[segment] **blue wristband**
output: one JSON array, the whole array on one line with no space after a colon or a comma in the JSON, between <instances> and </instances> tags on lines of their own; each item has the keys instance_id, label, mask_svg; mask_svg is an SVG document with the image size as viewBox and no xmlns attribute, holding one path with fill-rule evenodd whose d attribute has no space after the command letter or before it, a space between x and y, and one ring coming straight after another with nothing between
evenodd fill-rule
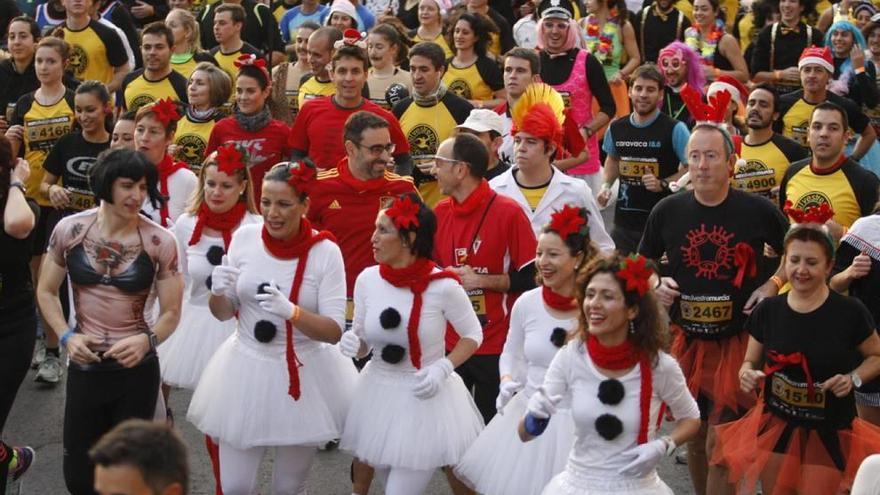
<instances>
[{"instance_id":1,"label":"blue wristband","mask_svg":"<svg viewBox=\"0 0 880 495\"><path fill-rule=\"evenodd\" d=\"M530 435L534 437L540 436L548 426L550 418L541 419L536 417L531 414L526 414L524 421L524 430Z\"/></svg>"},{"instance_id":2,"label":"blue wristband","mask_svg":"<svg viewBox=\"0 0 880 495\"><path fill-rule=\"evenodd\" d=\"M61 347L66 348L66 344L70 337L75 333L73 328L70 328L60 337L59 342Z\"/></svg>"}]
</instances>

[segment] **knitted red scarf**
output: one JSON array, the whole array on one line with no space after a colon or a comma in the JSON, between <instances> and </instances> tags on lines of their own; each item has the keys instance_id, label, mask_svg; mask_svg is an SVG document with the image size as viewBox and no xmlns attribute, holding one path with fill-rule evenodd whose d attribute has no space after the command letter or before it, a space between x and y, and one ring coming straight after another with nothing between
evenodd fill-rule
<instances>
[{"instance_id":1,"label":"knitted red scarf","mask_svg":"<svg viewBox=\"0 0 880 495\"><path fill-rule=\"evenodd\" d=\"M586 343L588 354L595 364L601 368L617 371L627 369L639 364L641 377L640 398L640 425L637 440L638 444L647 443L647 438L652 390L652 371L647 353L638 351L629 339L619 346L607 347L602 345L596 337L591 334Z\"/></svg>"},{"instance_id":2,"label":"knitted red scarf","mask_svg":"<svg viewBox=\"0 0 880 495\"><path fill-rule=\"evenodd\" d=\"M310 250L313 245L322 240L329 240L336 242L335 236L325 230L314 235L310 222L304 217L300 221L300 229L298 234L287 240L277 239L271 236L264 225L262 232L262 238L264 246L274 257L286 260L299 259L290 292L289 299L292 303L297 304L300 289ZM285 322L286 328L286 356L289 378L289 387L288 392L294 400L298 400L300 396L300 384L298 372L298 368L301 364L296 357L292 333L293 327L289 320Z\"/></svg>"},{"instance_id":3,"label":"knitted red scarf","mask_svg":"<svg viewBox=\"0 0 880 495\"><path fill-rule=\"evenodd\" d=\"M451 210L455 216L461 217L470 215L485 203L485 202L493 192L489 186L487 181L483 179L478 186L464 201L460 203L453 197L450 198Z\"/></svg>"},{"instance_id":4,"label":"knitted red scarf","mask_svg":"<svg viewBox=\"0 0 880 495\"><path fill-rule=\"evenodd\" d=\"M183 162L175 162L170 155L166 154L157 166L159 178L159 191L167 199L161 203L160 210L160 222L163 227L167 227L169 218L168 200L169 196L168 185L168 178L179 170L188 168L187 164Z\"/></svg>"},{"instance_id":5,"label":"knitted red scarf","mask_svg":"<svg viewBox=\"0 0 880 495\"><path fill-rule=\"evenodd\" d=\"M413 293L414 297L407 327L407 331L411 362L415 368L420 369L421 365L421 350L418 333L422 302L422 294L432 281L447 278L454 279L460 283L459 277L453 273L446 271L431 273L435 266L433 261L424 258L417 258L412 264L404 268L396 269L386 264L380 264L380 276L394 287L408 287Z\"/></svg>"},{"instance_id":6,"label":"knitted red scarf","mask_svg":"<svg viewBox=\"0 0 880 495\"><path fill-rule=\"evenodd\" d=\"M574 296L564 296L555 292L547 286L542 286L542 297L545 304L551 308L561 311L570 311L577 308Z\"/></svg>"},{"instance_id":7,"label":"knitted red scarf","mask_svg":"<svg viewBox=\"0 0 880 495\"><path fill-rule=\"evenodd\" d=\"M230 210L222 213L215 213L203 202L198 210L196 223L190 240L188 245L194 245L198 243L202 235L203 228L207 226L209 228L221 232L224 242L224 246L228 250L231 239L233 229L237 227L246 214L247 210L245 203L241 202L236 203Z\"/></svg>"}]
</instances>

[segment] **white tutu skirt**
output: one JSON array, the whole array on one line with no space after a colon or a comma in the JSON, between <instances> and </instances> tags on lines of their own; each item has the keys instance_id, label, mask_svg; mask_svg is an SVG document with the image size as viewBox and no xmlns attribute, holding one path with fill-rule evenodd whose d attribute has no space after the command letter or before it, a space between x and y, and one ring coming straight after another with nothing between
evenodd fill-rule
<instances>
[{"instance_id":1,"label":"white tutu skirt","mask_svg":"<svg viewBox=\"0 0 880 495\"><path fill-rule=\"evenodd\" d=\"M199 430L236 448L243 449L259 446L320 445L339 437L347 414L351 396L357 380L357 373L352 361L341 355L335 346L322 343L297 349L301 396L296 402L288 393L289 379L284 352L270 351L255 347L262 344L244 341L236 333L223 343L209 362L192 398L187 417Z\"/></svg>"},{"instance_id":2,"label":"white tutu skirt","mask_svg":"<svg viewBox=\"0 0 880 495\"><path fill-rule=\"evenodd\" d=\"M503 410L503 415L499 414L494 417L467 451L455 470L460 479L482 495L539 495L550 480L564 469L574 441L575 428L570 409L561 409L551 419L544 433L526 444L520 440L517 431L520 420L524 417L528 400L524 393L517 393Z\"/></svg>"},{"instance_id":3,"label":"white tutu skirt","mask_svg":"<svg viewBox=\"0 0 880 495\"><path fill-rule=\"evenodd\" d=\"M482 419L462 380L456 373L452 373L434 397L424 400L415 397L412 390L417 381L413 372L390 369L384 363L372 361L361 371L360 380L354 394L339 447L374 468L401 468L424 470L456 465L483 428Z\"/></svg>"},{"instance_id":4,"label":"white tutu skirt","mask_svg":"<svg viewBox=\"0 0 880 495\"><path fill-rule=\"evenodd\" d=\"M634 479L613 479L588 476L579 474L570 469L566 469L551 480L542 493L542 495L674 495L673 491L661 480L656 471L642 478Z\"/></svg>"},{"instance_id":5,"label":"white tutu skirt","mask_svg":"<svg viewBox=\"0 0 880 495\"><path fill-rule=\"evenodd\" d=\"M202 374L210 359L223 342L235 331L237 320L233 318L222 322L214 318L207 306L185 304L178 326L171 336L157 348L163 382L171 386L194 390Z\"/></svg>"}]
</instances>

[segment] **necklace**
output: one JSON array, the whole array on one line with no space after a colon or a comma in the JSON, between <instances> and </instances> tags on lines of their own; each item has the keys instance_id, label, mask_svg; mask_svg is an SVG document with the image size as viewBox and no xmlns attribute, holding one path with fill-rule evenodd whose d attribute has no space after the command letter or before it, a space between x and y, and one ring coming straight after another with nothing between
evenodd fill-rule
<instances>
[{"instance_id":1,"label":"necklace","mask_svg":"<svg viewBox=\"0 0 880 495\"><path fill-rule=\"evenodd\" d=\"M712 30L705 39L702 35L698 26L692 26L685 30L685 43L700 54L704 65L714 66L714 57L719 43L724 34L724 23L718 18Z\"/></svg>"},{"instance_id":2,"label":"necklace","mask_svg":"<svg viewBox=\"0 0 880 495\"><path fill-rule=\"evenodd\" d=\"M606 65L612 62L614 46L615 42L619 35L619 26L617 22L618 13L616 8L612 8L606 21L601 27L598 18L595 14L591 14L587 17L584 41L587 49L601 64Z\"/></svg>"}]
</instances>

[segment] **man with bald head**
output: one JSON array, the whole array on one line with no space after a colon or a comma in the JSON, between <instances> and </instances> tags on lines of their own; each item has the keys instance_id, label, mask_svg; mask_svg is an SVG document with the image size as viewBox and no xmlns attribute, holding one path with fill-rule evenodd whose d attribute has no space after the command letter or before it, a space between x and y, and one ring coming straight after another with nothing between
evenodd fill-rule
<instances>
[{"instance_id":1,"label":"man with bald head","mask_svg":"<svg viewBox=\"0 0 880 495\"><path fill-rule=\"evenodd\" d=\"M334 52L334 43L343 37L342 32L335 27L325 26L314 31L309 37L307 44L307 62L311 72L302 77L298 96L298 108L302 109L305 102L318 97L333 95L337 89L330 76L330 65Z\"/></svg>"}]
</instances>

